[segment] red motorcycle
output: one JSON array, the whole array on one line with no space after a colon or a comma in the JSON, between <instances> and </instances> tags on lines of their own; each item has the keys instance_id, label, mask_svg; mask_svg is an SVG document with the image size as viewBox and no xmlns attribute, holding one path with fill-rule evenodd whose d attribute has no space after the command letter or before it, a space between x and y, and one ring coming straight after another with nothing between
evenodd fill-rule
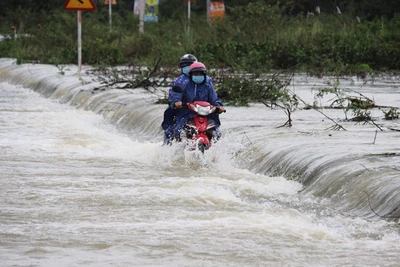
<instances>
[{"instance_id":1,"label":"red motorcycle","mask_svg":"<svg viewBox=\"0 0 400 267\"><path fill-rule=\"evenodd\" d=\"M211 119L207 116L218 111L219 107L214 106L209 103L205 101L196 101L192 103L187 103L188 109L195 113L195 116L187 121L183 128L183 133L184 137L188 140L189 148L191 150L195 150L197 146L200 152L204 153L205 150L209 149L213 141L216 141L218 137L215 128L215 121Z\"/></svg>"},{"instance_id":2,"label":"red motorcycle","mask_svg":"<svg viewBox=\"0 0 400 267\"><path fill-rule=\"evenodd\" d=\"M219 107L211 105L209 102L203 101L195 101L191 103L187 103L187 107L190 111L195 113L194 117L187 120L181 131L181 137L186 140L190 150L195 150L197 147L202 153L210 147L213 141L215 142L218 138L218 137L214 120L207 117L215 112L220 112ZM183 93L182 87L177 86L173 86L172 91L179 93Z\"/></svg>"}]
</instances>

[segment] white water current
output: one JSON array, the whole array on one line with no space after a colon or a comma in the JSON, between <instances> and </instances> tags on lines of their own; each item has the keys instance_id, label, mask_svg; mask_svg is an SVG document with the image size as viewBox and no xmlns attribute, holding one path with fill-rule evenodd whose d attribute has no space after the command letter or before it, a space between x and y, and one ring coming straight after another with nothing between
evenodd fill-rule
<instances>
[{"instance_id":1,"label":"white water current","mask_svg":"<svg viewBox=\"0 0 400 267\"><path fill-rule=\"evenodd\" d=\"M328 128L334 124L327 118L312 110L298 110L293 113L293 127L276 127L285 123L287 117L281 109L272 110L260 105L245 107L227 107L227 113L221 115L223 138L206 152L205 160L193 152L184 151L181 146L163 147L160 126L165 105L154 105L155 95L140 89L91 92L97 85L88 74L79 79L74 66L66 67L64 76L55 66L37 65L16 65L12 59L0 59L0 266L324 266L400 266L400 227L397 218L382 219L374 213L399 217L400 191L400 132L389 130L400 126L398 121L384 121L378 110L373 114L384 131L378 131L374 125L339 121L348 131L336 131ZM342 84L374 99L377 104L400 107L400 82L387 78L370 82L343 80ZM322 80L298 76L293 83L293 90L306 101L314 102L312 90L327 83ZM344 116L342 110L325 110L333 120Z\"/></svg>"}]
</instances>

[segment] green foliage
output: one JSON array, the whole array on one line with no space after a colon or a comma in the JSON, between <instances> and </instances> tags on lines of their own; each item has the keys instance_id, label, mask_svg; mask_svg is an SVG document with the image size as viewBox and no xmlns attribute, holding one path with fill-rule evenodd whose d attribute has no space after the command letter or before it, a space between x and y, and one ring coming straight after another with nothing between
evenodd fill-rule
<instances>
[{"instance_id":1,"label":"green foliage","mask_svg":"<svg viewBox=\"0 0 400 267\"><path fill-rule=\"evenodd\" d=\"M357 93L360 96L353 96L356 92L346 89L341 89L340 86L339 79L335 79L331 86L331 87L324 88L318 91L319 92L315 95L316 99L321 98L332 93L335 96L330 100L331 102L329 108L338 108L342 109L345 115L345 120L360 121L369 122L367 121L372 121L371 113L371 109L378 107L373 100L370 99L361 94ZM385 114L386 118L398 116L397 109L392 109ZM347 115L350 110L353 116L351 119L348 119ZM317 104L318 103L314 102L314 108L317 108Z\"/></svg>"},{"instance_id":2,"label":"green foliage","mask_svg":"<svg viewBox=\"0 0 400 267\"><path fill-rule=\"evenodd\" d=\"M316 99L314 103L314 107L318 107L317 100L317 99L321 99L325 96L330 94L334 95L334 97L330 105L330 108L338 108L343 110L345 117L346 121L348 118L347 113L348 115L348 103L346 94L348 90L341 88L339 79L335 79L330 85L330 87L327 87L319 90L317 94L315 96Z\"/></svg>"},{"instance_id":3,"label":"green foliage","mask_svg":"<svg viewBox=\"0 0 400 267\"><path fill-rule=\"evenodd\" d=\"M367 74L371 74L373 71L371 67L367 64L352 64L345 67L345 71L344 71L346 75L355 75L362 78L366 78Z\"/></svg>"},{"instance_id":4,"label":"green foliage","mask_svg":"<svg viewBox=\"0 0 400 267\"><path fill-rule=\"evenodd\" d=\"M133 15L130 8L132 3L120 2L113 10L113 25L111 33L108 24L108 9L100 0L96 0L97 10L93 12L83 12L83 27L82 31L83 59L84 64L97 65L120 65L124 64L147 65L162 57L161 67L177 67L177 61L183 53L193 53L210 68L228 68L256 74L266 73L273 69L286 69L306 71L319 76L329 73L364 76L376 70L400 70L400 15L393 15L392 19L381 17L367 21L363 18L359 21L351 14L334 14L328 10L328 5L321 4L321 15L305 16L306 11L313 11L317 3L302 1L234 1L227 4L227 14L225 19L208 24L205 17L205 3L199 1L193 4L193 11L189 29L186 13L185 4L177 0L160 3L160 23L146 23L143 35L138 33L138 17ZM0 42L0 57L16 57L21 62L38 62L56 64L77 63L77 47L76 12L62 11L62 3L46 1L28 1L8 1L7 13L1 13L0 32L4 35L11 34L10 25L17 26L17 34L26 34L30 37ZM356 4L348 6L349 10L354 11L359 8Z\"/></svg>"},{"instance_id":5,"label":"green foliage","mask_svg":"<svg viewBox=\"0 0 400 267\"><path fill-rule=\"evenodd\" d=\"M388 110L390 111L385 112L384 110L383 112L386 120L392 120L399 119L400 112L397 110L398 109L393 107Z\"/></svg>"},{"instance_id":6,"label":"green foliage","mask_svg":"<svg viewBox=\"0 0 400 267\"><path fill-rule=\"evenodd\" d=\"M217 83L217 92L224 100L226 102L232 105L242 106L247 105L251 102L255 102L262 103L271 107L275 105L284 106L287 104L297 106L297 100L293 98L291 94L286 90L287 82L282 80L282 78L277 75L273 75L268 77L263 77L252 75L240 76L231 76L225 77Z\"/></svg>"},{"instance_id":7,"label":"green foliage","mask_svg":"<svg viewBox=\"0 0 400 267\"><path fill-rule=\"evenodd\" d=\"M354 108L352 112L353 116L352 121L364 122L371 121L372 121L371 112L368 110L360 108Z\"/></svg>"}]
</instances>

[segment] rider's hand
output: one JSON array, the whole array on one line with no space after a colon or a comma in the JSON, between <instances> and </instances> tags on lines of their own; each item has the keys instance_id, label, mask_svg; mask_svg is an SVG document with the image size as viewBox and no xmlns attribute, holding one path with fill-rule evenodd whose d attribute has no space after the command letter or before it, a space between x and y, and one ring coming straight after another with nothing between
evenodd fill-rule
<instances>
[{"instance_id":1,"label":"rider's hand","mask_svg":"<svg viewBox=\"0 0 400 267\"><path fill-rule=\"evenodd\" d=\"M182 102L180 101L178 101L174 103L176 109L177 108L182 108Z\"/></svg>"},{"instance_id":2,"label":"rider's hand","mask_svg":"<svg viewBox=\"0 0 400 267\"><path fill-rule=\"evenodd\" d=\"M227 110L223 107L225 106L219 106L219 108L218 112L221 113L225 112Z\"/></svg>"}]
</instances>

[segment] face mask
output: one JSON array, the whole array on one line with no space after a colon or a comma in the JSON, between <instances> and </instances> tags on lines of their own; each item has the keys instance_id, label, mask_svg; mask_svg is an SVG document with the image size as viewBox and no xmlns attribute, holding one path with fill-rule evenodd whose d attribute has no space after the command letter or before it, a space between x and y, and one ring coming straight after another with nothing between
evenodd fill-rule
<instances>
[{"instance_id":1,"label":"face mask","mask_svg":"<svg viewBox=\"0 0 400 267\"><path fill-rule=\"evenodd\" d=\"M199 84L203 82L205 78L203 74L202 76L192 76L192 81L197 84Z\"/></svg>"},{"instance_id":2,"label":"face mask","mask_svg":"<svg viewBox=\"0 0 400 267\"><path fill-rule=\"evenodd\" d=\"M188 76L189 76L189 72L190 66L187 66L182 68L182 73Z\"/></svg>"}]
</instances>

